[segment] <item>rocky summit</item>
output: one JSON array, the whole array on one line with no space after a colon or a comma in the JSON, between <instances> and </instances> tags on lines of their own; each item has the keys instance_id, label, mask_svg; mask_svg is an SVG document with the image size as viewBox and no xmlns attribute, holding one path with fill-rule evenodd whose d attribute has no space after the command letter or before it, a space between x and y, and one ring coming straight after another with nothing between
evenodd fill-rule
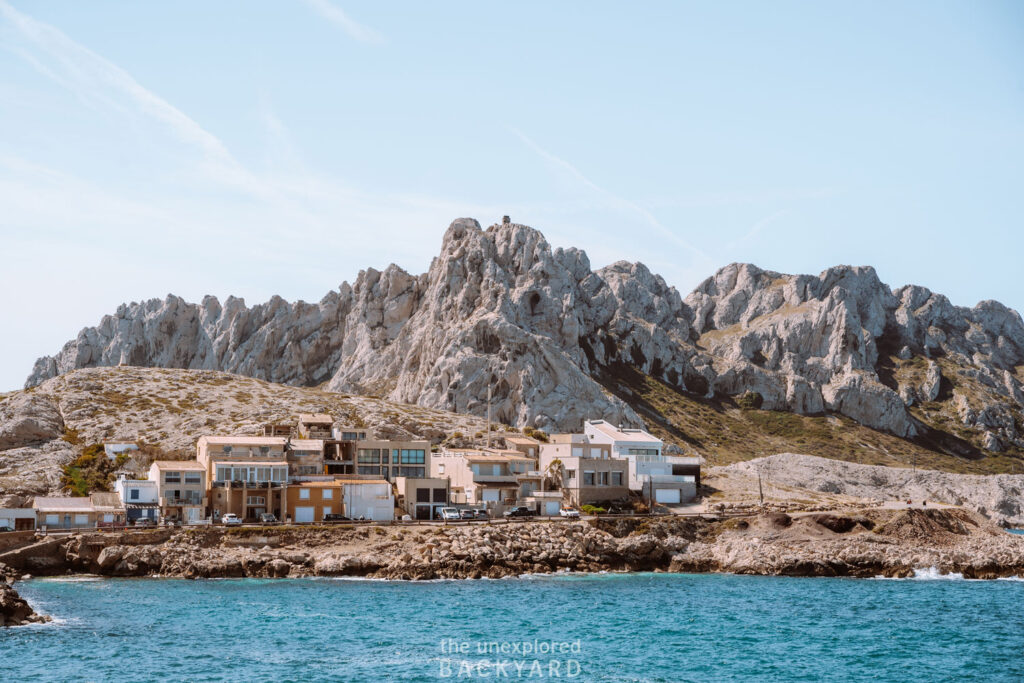
<instances>
[{"instance_id":1,"label":"rocky summit","mask_svg":"<svg viewBox=\"0 0 1024 683\"><path fill-rule=\"evenodd\" d=\"M175 297L125 305L66 344L58 354L39 359L27 381L29 387L76 368L125 365L219 370L281 383L384 396L391 400L483 416L488 387L493 388L493 415L497 421L550 429L577 429L583 419L601 417L619 423L638 424L651 417L615 380L623 369L649 376L680 394L718 402L742 398L759 408L808 415L833 413L902 438L928 438L939 432L943 449L964 453L1024 449L1024 325L1018 313L992 300L965 309L920 286L890 289L870 267L836 266L818 275L786 275L736 263L722 268L685 297L640 263L618 262L595 271L583 250L552 248L538 230L509 222L482 229L476 220L462 218L451 223L429 271L417 277L392 264L382 271L367 269L316 304L279 299L248 308L241 299L207 297L197 305Z\"/></svg>"}]
</instances>

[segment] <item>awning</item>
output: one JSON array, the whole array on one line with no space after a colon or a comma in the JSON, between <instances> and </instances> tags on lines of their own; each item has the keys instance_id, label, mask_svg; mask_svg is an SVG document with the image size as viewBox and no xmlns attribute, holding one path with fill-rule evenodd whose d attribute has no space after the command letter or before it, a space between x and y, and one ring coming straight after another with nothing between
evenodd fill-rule
<instances>
[{"instance_id":1,"label":"awning","mask_svg":"<svg viewBox=\"0 0 1024 683\"><path fill-rule=\"evenodd\" d=\"M154 509L159 508L159 503L126 503L125 506L126 509Z\"/></svg>"}]
</instances>

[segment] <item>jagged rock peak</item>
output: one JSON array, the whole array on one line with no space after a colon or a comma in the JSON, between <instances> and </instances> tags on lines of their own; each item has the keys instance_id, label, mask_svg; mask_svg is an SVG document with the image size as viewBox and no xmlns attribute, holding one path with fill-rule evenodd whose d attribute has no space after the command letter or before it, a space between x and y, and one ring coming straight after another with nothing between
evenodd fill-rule
<instances>
[{"instance_id":1,"label":"jagged rock peak","mask_svg":"<svg viewBox=\"0 0 1024 683\"><path fill-rule=\"evenodd\" d=\"M250 308L234 297L191 304L174 297L123 306L69 343L55 356L40 358L26 384L30 386L73 368L122 364L223 370L278 382L384 395L393 400L482 415L489 386L496 420L559 429L577 428L583 419L601 417L625 424L640 424L641 418L616 393L615 368L629 365L679 390L713 398L757 392L764 408L810 414L835 411L875 428L909 438L925 429L910 410L920 402L957 401L954 412L966 427L993 434L983 441L1001 446L1024 439L1013 428L1024 400L1024 324L1017 312L990 300L970 308L954 307L946 297L913 285L891 290L871 267L840 265L815 275L788 275L737 262L721 268L685 297L642 264L620 261L595 271L583 250L553 248L539 231L507 220L483 229L475 219L459 217L448 227L427 273L416 276L393 264L382 270L368 268L314 305L275 298Z\"/></svg>"}]
</instances>

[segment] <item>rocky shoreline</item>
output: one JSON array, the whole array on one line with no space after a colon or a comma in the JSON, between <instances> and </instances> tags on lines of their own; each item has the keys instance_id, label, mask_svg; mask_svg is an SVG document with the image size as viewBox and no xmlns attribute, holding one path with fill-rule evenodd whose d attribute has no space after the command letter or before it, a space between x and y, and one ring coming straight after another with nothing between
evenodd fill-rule
<instances>
[{"instance_id":1,"label":"rocky shoreline","mask_svg":"<svg viewBox=\"0 0 1024 683\"><path fill-rule=\"evenodd\" d=\"M105 576L150 576L192 578L350 576L404 580L494 578L534 573L623 571L715 572L799 576L902 577L927 567L975 578L1024 576L1024 536L1011 535L977 514L959 508L894 510L884 509L794 514L768 513L726 518L652 517L444 526L346 526L163 529L50 536L0 554L0 562L11 576L87 573Z\"/></svg>"}]
</instances>

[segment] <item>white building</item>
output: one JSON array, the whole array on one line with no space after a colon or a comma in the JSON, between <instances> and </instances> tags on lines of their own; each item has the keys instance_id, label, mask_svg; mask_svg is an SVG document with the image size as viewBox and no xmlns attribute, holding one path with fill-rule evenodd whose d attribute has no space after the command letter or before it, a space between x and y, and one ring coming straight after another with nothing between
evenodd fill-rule
<instances>
[{"instance_id":1,"label":"white building","mask_svg":"<svg viewBox=\"0 0 1024 683\"><path fill-rule=\"evenodd\" d=\"M114 488L126 511L127 520L129 524L140 518L147 518L157 522L159 514L159 489L157 481L150 480L128 479L126 474L120 474L114 484Z\"/></svg>"},{"instance_id":2,"label":"white building","mask_svg":"<svg viewBox=\"0 0 1024 683\"><path fill-rule=\"evenodd\" d=\"M359 480L345 480L342 484L345 515L352 519L362 519L378 521L388 521L394 519L394 510L395 506L391 483L386 481Z\"/></svg>"},{"instance_id":3,"label":"white building","mask_svg":"<svg viewBox=\"0 0 1024 683\"><path fill-rule=\"evenodd\" d=\"M663 453L664 444L661 440L642 429L621 428L602 420L592 420L584 422L584 432L593 444L609 444L613 458L626 459L629 463L629 489L640 494L647 500L668 505L684 503L695 498L699 481L700 459L695 457L668 456Z\"/></svg>"}]
</instances>

